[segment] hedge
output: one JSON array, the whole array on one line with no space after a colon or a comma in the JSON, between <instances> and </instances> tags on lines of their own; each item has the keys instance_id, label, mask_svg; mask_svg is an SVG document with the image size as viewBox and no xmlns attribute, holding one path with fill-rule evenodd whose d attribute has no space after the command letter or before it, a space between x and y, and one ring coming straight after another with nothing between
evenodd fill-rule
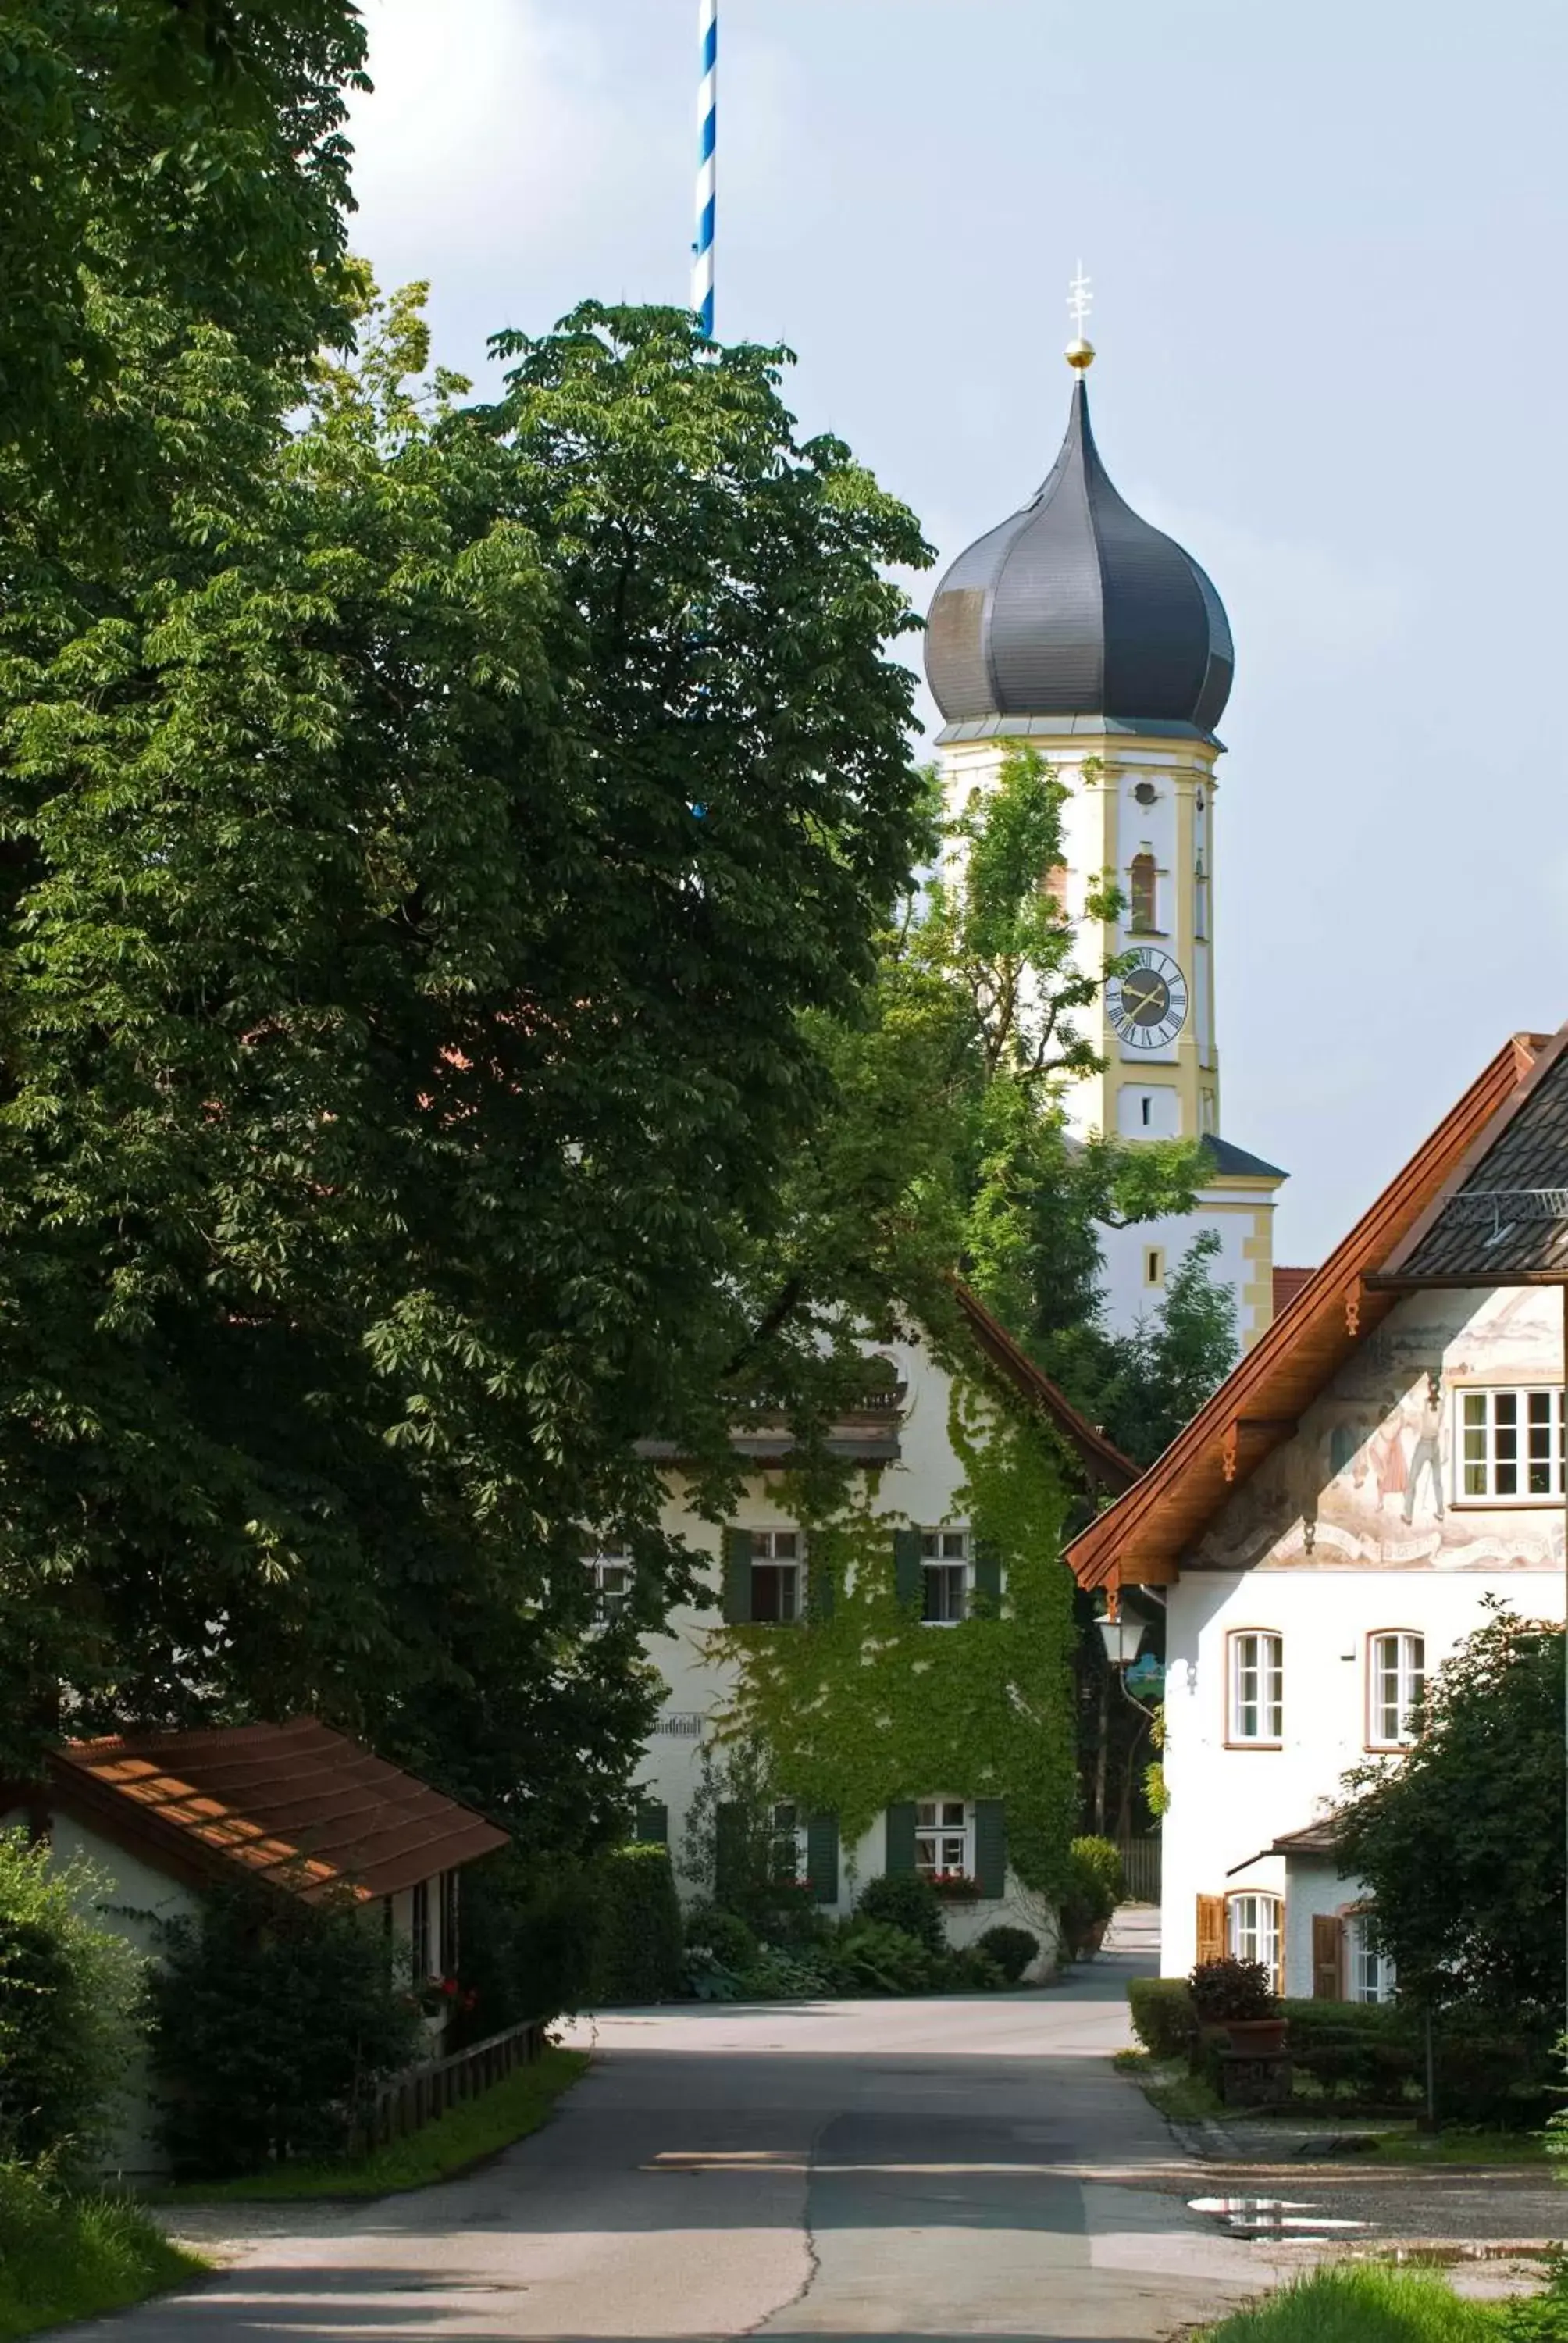
<instances>
[{"instance_id":1,"label":"hedge","mask_svg":"<svg viewBox=\"0 0 1568 2343\"><path fill-rule=\"evenodd\" d=\"M668 1850L662 1844L640 1843L623 1846L604 1858L600 1870L602 1890L594 1998L603 2004L638 2004L663 2000L680 1991L685 1966L682 1920Z\"/></svg>"},{"instance_id":2,"label":"hedge","mask_svg":"<svg viewBox=\"0 0 1568 2343\"><path fill-rule=\"evenodd\" d=\"M1132 2027L1146 2050L1156 2058L1172 2058L1186 2056L1195 2031L1196 2019L1186 1978L1139 1978L1129 1983L1128 1996Z\"/></svg>"}]
</instances>

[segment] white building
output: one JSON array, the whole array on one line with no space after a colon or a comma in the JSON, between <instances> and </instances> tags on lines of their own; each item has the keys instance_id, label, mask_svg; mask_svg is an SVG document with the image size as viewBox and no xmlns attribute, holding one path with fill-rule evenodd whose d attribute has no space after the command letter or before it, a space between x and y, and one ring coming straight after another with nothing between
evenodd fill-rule
<instances>
[{"instance_id":1,"label":"white building","mask_svg":"<svg viewBox=\"0 0 1568 2343\"><path fill-rule=\"evenodd\" d=\"M917 1329L882 1349L881 1389L832 1429L835 1450L855 1468L854 1507L869 1516L874 1568L917 1637L904 1645L910 1672L953 1665L959 1648L950 1638L987 1634L990 1621L1013 1614L1009 1555L976 1537L962 1442L984 1447L1004 1406L1043 1445L1081 1502L1127 1486L1134 1470L1067 1402L968 1291L959 1286L959 1373ZM679 1610L646 1646L667 1685L667 1705L642 1762L643 1835L668 1841L679 1875L689 1815L701 1775L702 1754L731 1717L748 1641L817 1633L835 1591L841 1617L846 1592L814 1576L810 1538L790 1510L791 1440L783 1426L754 1425L734 1436L748 1471L731 1521L718 1526L696 1517L676 1458L668 1460L666 1525L704 1556L711 1608ZM949 1938L960 1946L1001 1921L1029 1926L1052 1950L1055 1918L1023 1890L1009 1861L1007 1803L961 1730L929 1779L900 1779L896 1755L888 1755L886 1805L872 1826L852 1843L842 1843L836 1813L790 1804L775 1816L780 1837L797 1841L791 1865L829 1915L846 1915L866 1880L891 1869L971 1881L977 1895L949 1906ZM630 1564L613 1555L595 1561L606 1597L613 1602ZM879 1721L869 1700L859 1722L869 1754L877 1751Z\"/></svg>"},{"instance_id":2,"label":"white building","mask_svg":"<svg viewBox=\"0 0 1568 2343\"><path fill-rule=\"evenodd\" d=\"M1163 1456L1069 1549L1078 1579L1138 1614L1163 1604L1167 1671L1161 1970L1174 1976L1224 1949L1269 1963L1288 1995L1380 1999L1390 1985L1365 1938L1363 1884L1339 1874L1331 1824L1347 1769L1409 1744L1422 1683L1500 1597L1523 1618L1562 1620L1564 1607L1563 1295L1568 1272L1568 1030L1513 1039Z\"/></svg>"},{"instance_id":3,"label":"white building","mask_svg":"<svg viewBox=\"0 0 1568 2343\"><path fill-rule=\"evenodd\" d=\"M1217 1232L1221 1248L1215 1273L1233 1292L1240 1344L1249 1350L1272 1319L1272 1212L1282 1172L1223 1136L1214 950L1219 722L1230 690L1234 658L1226 614L1211 580L1185 551L1131 511L1110 483L1091 431L1084 372L1094 353L1080 341L1067 354L1078 372L1066 437L1053 469L1029 505L973 544L947 571L931 603L926 638L927 679L945 720L937 752L952 812L993 785L1006 748L1021 740L1040 748L1068 788L1065 870L1050 877L1073 918L1082 919L1088 897L1113 882L1125 905L1121 919L1084 927L1095 964L1131 951L1137 965L1104 987L1091 1035L1107 1070L1079 1085L1069 1102L1073 1127L1136 1140L1202 1139L1212 1170L1192 1216L1104 1233L1108 1323L1121 1332L1163 1300L1168 1277L1201 1229Z\"/></svg>"}]
</instances>

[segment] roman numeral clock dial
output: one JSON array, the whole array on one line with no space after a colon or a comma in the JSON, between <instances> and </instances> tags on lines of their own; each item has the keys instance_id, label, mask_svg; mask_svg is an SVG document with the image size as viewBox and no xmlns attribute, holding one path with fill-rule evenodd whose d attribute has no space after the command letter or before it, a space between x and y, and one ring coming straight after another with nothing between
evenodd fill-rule
<instances>
[{"instance_id":1,"label":"roman numeral clock dial","mask_svg":"<svg viewBox=\"0 0 1568 2343\"><path fill-rule=\"evenodd\" d=\"M1178 963L1168 955L1149 948L1139 948L1132 956L1131 965L1121 974L1107 980L1106 1007L1114 1031L1128 1049L1153 1051L1172 1043L1187 1019L1189 1001L1187 980Z\"/></svg>"}]
</instances>

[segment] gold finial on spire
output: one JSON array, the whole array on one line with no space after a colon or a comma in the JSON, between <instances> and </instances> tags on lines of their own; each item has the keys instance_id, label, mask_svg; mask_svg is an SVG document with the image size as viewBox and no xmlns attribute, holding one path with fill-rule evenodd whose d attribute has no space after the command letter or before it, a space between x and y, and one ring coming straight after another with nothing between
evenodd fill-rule
<instances>
[{"instance_id":1,"label":"gold finial on spire","mask_svg":"<svg viewBox=\"0 0 1568 2343\"><path fill-rule=\"evenodd\" d=\"M1086 338L1084 329L1092 300L1091 281L1085 275L1080 258L1076 275L1070 284L1068 309L1075 331L1065 353L1069 366L1081 374L1091 365L1096 355L1093 345Z\"/></svg>"}]
</instances>

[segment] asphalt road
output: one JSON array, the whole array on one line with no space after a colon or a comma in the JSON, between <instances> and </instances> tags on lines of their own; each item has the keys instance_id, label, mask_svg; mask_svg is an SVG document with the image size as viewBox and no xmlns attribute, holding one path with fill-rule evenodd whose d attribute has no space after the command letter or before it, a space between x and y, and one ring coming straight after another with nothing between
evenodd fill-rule
<instances>
[{"instance_id":1,"label":"asphalt road","mask_svg":"<svg viewBox=\"0 0 1568 2343\"><path fill-rule=\"evenodd\" d=\"M1059 2343L1148 2343L1257 2291L1271 2279L1270 2248L1235 2241L1186 2207L1195 2177L1135 2087L1113 2073L1107 2055L1125 2042L1124 1981L1146 1957L1111 1955L1063 1989L1001 1997L619 2013L597 2024L598 2062L546 2130L462 2181L367 2207L273 2209L286 2230L241 2243L237 2263L212 2284L100 2326L95 2335L126 2343L280 2343L283 2338L947 2338L992 2333Z\"/></svg>"}]
</instances>

